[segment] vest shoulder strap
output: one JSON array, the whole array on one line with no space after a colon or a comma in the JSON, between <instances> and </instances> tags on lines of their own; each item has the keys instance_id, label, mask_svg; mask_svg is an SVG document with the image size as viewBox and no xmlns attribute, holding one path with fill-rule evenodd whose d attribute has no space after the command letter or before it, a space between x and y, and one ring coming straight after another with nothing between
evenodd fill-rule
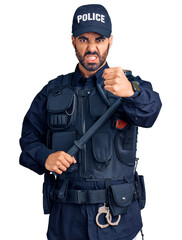
<instances>
[{"instance_id":1,"label":"vest shoulder strap","mask_svg":"<svg viewBox=\"0 0 182 240\"><path fill-rule=\"evenodd\" d=\"M48 94L52 92L54 93L58 93L62 90L61 89L67 86L71 86L71 82L72 74L74 73L70 73L65 75L60 75L56 78L52 80L51 79L48 83L47 92Z\"/></svg>"}]
</instances>

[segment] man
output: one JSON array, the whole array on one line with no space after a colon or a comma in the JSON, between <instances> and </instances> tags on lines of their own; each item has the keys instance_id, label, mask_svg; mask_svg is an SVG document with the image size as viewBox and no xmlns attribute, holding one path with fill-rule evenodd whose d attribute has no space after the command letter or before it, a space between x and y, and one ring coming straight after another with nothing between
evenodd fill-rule
<instances>
[{"instance_id":1,"label":"man","mask_svg":"<svg viewBox=\"0 0 182 240\"><path fill-rule=\"evenodd\" d=\"M154 92L150 83L133 76L131 71L125 71L120 67L109 68L106 59L113 40L111 22L108 12L102 5L94 4L79 7L74 14L72 29L72 44L79 62L74 73L58 77L50 82L38 93L25 117L20 142L22 149L22 153L20 157L20 164L29 168L39 174L45 173L44 194L44 213L50 213L49 224L47 236L49 240L94 240L99 239L132 240L142 228L142 223L140 211L145 206L145 193L143 176L138 176L136 170L137 160L136 156L137 126L144 127L151 127L158 116L161 106L159 95ZM90 128L120 97L121 103L115 112L96 132L87 142L82 145L78 141ZM67 153L74 143L79 150L76 154L71 155Z\"/></svg>"}]
</instances>

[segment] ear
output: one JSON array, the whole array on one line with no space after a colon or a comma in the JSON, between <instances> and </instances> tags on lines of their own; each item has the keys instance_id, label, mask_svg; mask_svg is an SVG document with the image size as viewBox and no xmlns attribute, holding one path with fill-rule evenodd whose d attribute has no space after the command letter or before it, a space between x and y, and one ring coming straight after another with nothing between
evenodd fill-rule
<instances>
[{"instance_id":1,"label":"ear","mask_svg":"<svg viewBox=\"0 0 182 240\"><path fill-rule=\"evenodd\" d=\"M108 48L111 48L113 41L113 36L112 34L109 38L109 45L110 47Z\"/></svg>"},{"instance_id":2,"label":"ear","mask_svg":"<svg viewBox=\"0 0 182 240\"><path fill-rule=\"evenodd\" d=\"M72 36L74 35L71 36L72 42L72 44L75 49L75 43L76 39Z\"/></svg>"}]
</instances>

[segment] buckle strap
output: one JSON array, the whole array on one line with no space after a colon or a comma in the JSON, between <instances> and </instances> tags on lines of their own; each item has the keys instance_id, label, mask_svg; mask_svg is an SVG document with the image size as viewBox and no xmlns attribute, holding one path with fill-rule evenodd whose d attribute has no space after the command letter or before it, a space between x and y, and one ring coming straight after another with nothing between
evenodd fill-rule
<instances>
[{"instance_id":1,"label":"buckle strap","mask_svg":"<svg viewBox=\"0 0 182 240\"><path fill-rule=\"evenodd\" d=\"M84 204L91 204L102 203L106 201L106 190L104 189L100 189L102 190L68 190L67 195L67 196L66 200L63 202L67 203Z\"/></svg>"}]
</instances>

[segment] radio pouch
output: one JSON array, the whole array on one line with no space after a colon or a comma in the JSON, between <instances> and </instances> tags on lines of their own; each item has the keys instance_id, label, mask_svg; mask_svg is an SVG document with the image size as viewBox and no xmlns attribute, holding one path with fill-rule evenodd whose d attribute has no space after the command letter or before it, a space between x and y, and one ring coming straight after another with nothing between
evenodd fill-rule
<instances>
[{"instance_id":1,"label":"radio pouch","mask_svg":"<svg viewBox=\"0 0 182 240\"><path fill-rule=\"evenodd\" d=\"M142 175L138 175L137 171L135 174L135 184L137 196L138 201L140 209L143 209L145 207L146 199L145 185L144 181L144 177Z\"/></svg>"}]
</instances>

